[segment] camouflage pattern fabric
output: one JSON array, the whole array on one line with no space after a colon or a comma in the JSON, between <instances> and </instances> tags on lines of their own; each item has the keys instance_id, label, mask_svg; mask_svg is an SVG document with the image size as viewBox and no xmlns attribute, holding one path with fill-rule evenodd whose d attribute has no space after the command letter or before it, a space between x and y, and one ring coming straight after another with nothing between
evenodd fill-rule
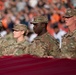
<instances>
[{"instance_id":1,"label":"camouflage pattern fabric","mask_svg":"<svg viewBox=\"0 0 76 75\"><path fill-rule=\"evenodd\" d=\"M1 56L4 55L15 55L15 56L24 54L28 54L29 53L25 50L26 48L29 44L29 42L25 40L23 42L17 43L16 40L13 39L12 42L5 40L4 40L0 42L0 46Z\"/></svg>"},{"instance_id":2,"label":"camouflage pattern fabric","mask_svg":"<svg viewBox=\"0 0 76 75\"><path fill-rule=\"evenodd\" d=\"M1 57L3 55L19 55L26 54L28 52L25 50L28 45L30 44L28 43L30 42L26 41L26 37L22 42L18 43L17 42L15 38L14 40L13 33L12 32L5 37L1 39L0 37L0 53ZM27 31L27 27L23 24L18 24L13 26L15 27L12 29L19 31L25 31L26 32Z\"/></svg>"},{"instance_id":3,"label":"camouflage pattern fabric","mask_svg":"<svg viewBox=\"0 0 76 75\"><path fill-rule=\"evenodd\" d=\"M36 17L35 17L33 22L31 22L32 24L37 23L48 23L48 19L47 16L38 16Z\"/></svg>"},{"instance_id":4,"label":"camouflage pattern fabric","mask_svg":"<svg viewBox=\"0 0 76 75\"><path fill-rule=\"evenodd\" d=\"M68 57L66 58L76 58L76 30L70 33L68 33L63 37L62 44L62 49L61 47L62 54L63 59L64 58Z\"/></svg>"},{"instance_id":5,"label":"camouflage pattern fabric","mask_svg":"<svg viewBox=\"0 0 76 75\"><path fill-rule=\"evenodd\" d=\"M22 30L26 32L27 30L27 26L23 24L18 24L14 25L13 31L14 30L18 30L16 31L21 30L22 32Z\"/></svg>"},{"instance_id":6,"label":"camouflage pattern fabric","mask_svg":"<svg viewBox=\"0 0 76 75\"><path fill-rule=\"evenodd\" d=\"M8 46L13 43L14 43L14 39L13 38L12 33L11 33L7 35L3 38L0 38L0 56L2 56L2 47L7 46Z\"/></svg>"},{"instance_id":7,"label":"camouflage pattern fabric","mask_svg":"<svg viewBox=\"0 0 76 75\"><path fill-rule=\"evenodd\" d=\"M74 9L68 8L66 11L65 15L63 16L66 17L70 17L74 16Z\"/></svg>"},{"instance_id":8,"label":"camouflage pattern fabric","mask_svg":"<svg viewBox=\"0 0 76 75\"><path fill-rule=\"evenodd\" d=\"M9 41L10 40L14 39L13 36L13 32L10 32L10 33L6 35L3 39L5 39Z\"/></svg>"},{"instance_id":9,"label":"camouflage pattern fabric","mask_svg":"<svg viewBox=\"0 0 76 75\"><path fill-rule=\"evenodd\" d=\"M47 33L46 33L43 35L38 37L34 40L32 44L31 44L26 48L29 50L29 54L34 55L39 57L43 57L52 56L56 58L58 58L60 55L60 50L58 44L54 38Z\"/></svg>"}]
</instances>

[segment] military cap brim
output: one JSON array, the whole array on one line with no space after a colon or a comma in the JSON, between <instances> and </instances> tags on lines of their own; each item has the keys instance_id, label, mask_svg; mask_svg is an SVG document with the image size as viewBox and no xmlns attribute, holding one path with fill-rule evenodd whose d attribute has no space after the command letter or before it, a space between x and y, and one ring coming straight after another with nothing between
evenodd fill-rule
<instances>
[{"instance_id":1,"label":"military cap brim","mask_svg":"<svg viewBox=\"0 0 76 75\"><path fill-rule=\"evenodd\" d=\"M13 30L22 31L22 30L14 28L12 28Z\"/></svg>"},{"instance_id":2,"label":"military cap brim","mask_svg":"<svg viewBox=\"0 0 76 75\"><path fill-rule=\"evenodd\" d=\"M37 22L30 22L30 24L35 24L39 22Z\"/></svg>"},{"instance_id":3,"label":"military cap brim","mask_svg":"<svg viewBox=\"0 0 76 75\"><path fill-rule=\"evenodd\" d=\"M72 15L70 16L66 14L62 17L66 18L70 18L74 16Z\"/></svg>"},{"instance_id":4,"label":"military cap brim","mask_svg":"<svg viewBox=\"0 0 76 75\"><path fill-rule=\"evenodd\" d=\"M30 24L34 24L41 23L49 23L47 22L30 22Z\"/></svg>"}]
</instances>

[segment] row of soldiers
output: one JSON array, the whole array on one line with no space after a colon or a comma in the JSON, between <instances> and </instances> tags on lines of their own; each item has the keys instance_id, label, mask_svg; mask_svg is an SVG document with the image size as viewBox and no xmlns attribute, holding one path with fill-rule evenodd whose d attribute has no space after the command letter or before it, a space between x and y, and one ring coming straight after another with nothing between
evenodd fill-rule
<instances>
[{"instance_id":1,"label":"row of soldiers","mask_svg":"<svg viewBox=\"0 0 76 75\"><path fill-rule=\"evenodd\" d=\"M76 26L75 22L76 18L76 10L74 9L67 9L67 11L64 16L65 17L66 25L68 26L69 30L69 31L63 38L61 50L59 47L59 43L48 33L46 28L48 23L48 18L45 16L38 16L33 19L35 20L30 23L34 25L34 31L37 35L37 36L31 43L27 40L27 36L26 35L28 30L26 26L22 24L18 24L14 25L13 32L14 33L11 33L3 38L0 38L0 56L7 55L7 56L10 55L18 56L19 55L28 54L40 57L55 58L75 58L76 56Z\"/></svg>"}]
</instances>

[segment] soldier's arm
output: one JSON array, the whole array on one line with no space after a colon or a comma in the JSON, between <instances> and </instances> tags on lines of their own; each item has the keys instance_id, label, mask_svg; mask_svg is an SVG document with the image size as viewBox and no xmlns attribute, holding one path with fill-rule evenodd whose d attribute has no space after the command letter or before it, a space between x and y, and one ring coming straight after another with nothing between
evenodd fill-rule
<instances>
[{"instance_id":1,"label":"soldier's arm","mask_svg":"<svg viewBox=\"0 0 76 75\"><path fill-rule=\"evenodd\" d=\"M53 48L52 50L52 48L48 50L48 58L60 58L61 54L61 52L59 48Z\"/></svg>"},{"instance_id":2,"label":"soldier's arm","mask_svg":"<svg viewBox=\"0 0 76 75\"><path fill-rule=\"evenodd\" d=\"M36 43L34 43L30 45L25 49L28 51L28 54L40 57L42 57L44 52L43 51L42 47L40 45L36 45Z\"/></svg>"},{"instance_id":3,"label":"soldier's arm","mask_svg":"<svg viewBox=\"0 0 76 75\"><path fill-rule=\"evenodd\" d=\"M60 58L61 54L61 51L59 47L59 43L54 39L51 38L49 44L50 44L48 50L49 56L53 56L55 58Z\"/></svg>"},{"instance_id":4,"label":"soldier's arm","mask_svg":"<svg viewBox=\"0 0 76 75\"><path fill-rule=\"evenodd\" d=\"M0 57L3 56L4 56L4 52L5 52L3 47L0 47Z\"/></svg>"},{"instance_id":5,"label":"soldier's arm","mask_svg":"<svg viewBox=\"0 0 76 75\"><path fill-rule=\"evenodd\" d=\"M39 41L37 41L33 42L30 46L29 44L29 47L27 48L30 55L34 55L40 57L45 57L49 56L48 52L47 48L48 49L46 44ZM51 56L50 55L50 57L51 57Z\"/></svg>"},{"instance_id":6,"label":"soldier's arm","mask_svg":"<svg viewBox=\"0 0 76 75\"><path fill-rule=\"evenodd\" d=\"M16 50L18 51L14 51L12 55L16 56L23 55L24 54L24 50Z\"/></svg>"}]
</instances>

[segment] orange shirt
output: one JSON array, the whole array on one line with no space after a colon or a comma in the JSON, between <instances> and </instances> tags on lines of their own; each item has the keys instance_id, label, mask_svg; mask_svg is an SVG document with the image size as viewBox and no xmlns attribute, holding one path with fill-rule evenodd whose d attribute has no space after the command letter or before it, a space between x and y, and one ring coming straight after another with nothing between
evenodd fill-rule
<instances>
[{"instance_id":1,"label":"orange shirt","mask_svg":"<svg viewBox=\"0 0 76 75\"><path fill-rule=\"evenodd\" d=\"M3 10L4 6L4 4L1 0L0 2L0 10Z\"/></svg>"},{"instance_id":2,"label":"orange shirt","mask_svg":"<svg viewBox=\"0 0 76 75\"><path fill-rule=\"evenodd\" d=\"M4 28L8 28L7 21L5 17L2 21L2 24Z\"/></svg>"},{"instance_id":3,"label":"orange shirt","mask_svg":"<svg viewBox=\"0 0 76 75\"><path fill-rule=\"evenodd\" d=\"M53 36L54 35L54 31L50 26L51 22L49 22L47 26L47 32L51 35Z\"/></svg>"},{"instance_id":4,"label":"orange shirt","mask_svg":"<svg viewBox=\"0 0 76 75\"><path fill-rule=\"evenodd\" d=\"M52 23L59 22L60 18L61 17L57 14L53 14L52 17L51 21Z\"/></svg>"}]
</instances>

